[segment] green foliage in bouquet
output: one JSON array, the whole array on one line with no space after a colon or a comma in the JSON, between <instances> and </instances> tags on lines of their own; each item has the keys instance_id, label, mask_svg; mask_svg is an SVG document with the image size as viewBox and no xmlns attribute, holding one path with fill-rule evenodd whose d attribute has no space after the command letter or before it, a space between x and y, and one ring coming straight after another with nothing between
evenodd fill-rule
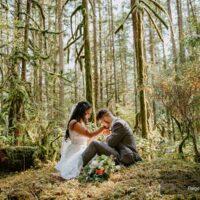
<instances>
[{"instance_id":1,"label":"green foliage in bouquet","mask_svg":"<svg viewBox=\"0 0 200 200\"><path fill-rule=\"evenodd\" d=\"M115 165L115 162L113 156L110 156L103 155L99 156L96 156L89 164L84 167L79 179L80 182L86 182L95 181L102 182L109 179L111 173L116 171L120 169L120 167L119 165Z\"/></svg>"},{"instance_id":2,"label":"green foliage in bouquet","mask_svg":"<svg viewBox=\"0 0 200 200\"><path fill-rule=\"evenodd\" d=\"M106 137L104 135L100 135L98 138L98 141L102 141L101 142L105 141Z\"/></svg>"}]
</instances>

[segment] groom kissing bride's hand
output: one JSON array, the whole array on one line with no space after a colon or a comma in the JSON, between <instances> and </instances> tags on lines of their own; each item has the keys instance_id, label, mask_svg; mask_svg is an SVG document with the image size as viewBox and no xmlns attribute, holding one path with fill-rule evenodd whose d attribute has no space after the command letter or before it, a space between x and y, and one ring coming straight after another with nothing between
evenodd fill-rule
<instances>
[{"instance_id":1,"label":"groom kissing bride's hand","mask_svg":"<svg viewBox=\"0 0 200 200\"><path fill-rule=\"evenodd\" d=\"M105 109L101 109L97 114L97 120L101 125L103 127L107 129L102 130L104 134L108 135L105 142L97 141L92 141L85 150L82 154L83 162L83 166L87 165L88 162L96 155L103 155L103 154L108 156L113 155L118 163L120 163L124 165L129 165L142 160L136 148L135 140L133 134L132 130L129 126L128 123L121 119L112 115L112 114L109 110Z\"/></svg>"},{"instance_id":2,"label":"groom kissing bride's hand","mask_svg":"<svg viewBox=\"0 0 200 200\"><path fill-rule=\"evenodd\" d=\"M108 135L111 133L109 129L106 128L102 131L103 135L107 136Z\"/></svg>"},{"instance_id":3,"label":"groom kissing bride's hand","mask_svg":"<svg viewBox=\"0 0 200 200\"><path fill-rule=\"evenodd\" d=\"M128 124L123 120L112 115L110 111L106 109L101 109L97 114L97 120L102 127L94 131L89 131L87 128L87 124L88 120L91 116L92 112L92 106L89 102L85 101L81 101L74 105L69 115L69 119L67 123L67 127L65 137L62 144L60 161L57 163L56 168L62 178L67 179L71 179L77 177L80 173L82 168L96 155L103 155L103 154L108 156L113 155L117 163L121 163L125 165L129 165L141 160L142 160L137 151L132 131ZM94 138L102 133L107 136L105 142L94 140L88 145L88 140Z\"/></svg>"}]
</instances>

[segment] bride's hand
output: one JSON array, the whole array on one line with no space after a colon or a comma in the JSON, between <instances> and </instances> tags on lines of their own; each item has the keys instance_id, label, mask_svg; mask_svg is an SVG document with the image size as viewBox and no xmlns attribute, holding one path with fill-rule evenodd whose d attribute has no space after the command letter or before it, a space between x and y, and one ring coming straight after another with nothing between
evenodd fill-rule
<instances>
[{"instance_id":1,"label":"bride's hand","mask_svg":"<svg viewBox=\"0 0 200 200\"><path fill-rule=\"evenodd\" d=\"M110 134L110 130L109 129L105 129L101 132L105 135L109 135Z\"/></svg>"}]
</instances>

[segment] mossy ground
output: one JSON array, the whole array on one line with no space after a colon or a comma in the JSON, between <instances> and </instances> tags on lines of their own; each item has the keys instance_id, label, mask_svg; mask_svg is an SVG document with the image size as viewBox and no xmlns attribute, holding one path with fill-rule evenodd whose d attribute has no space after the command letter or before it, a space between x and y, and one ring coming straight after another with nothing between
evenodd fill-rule
<instances>
[{"instance_id":1,"label":"mossy ground","mask_svg":"<svg viewBox=\"0 0 200 200\"><path fill-rule=\"evenodd\" d=\"M56 199L60 200L69 199L79 200L92 199L110 200L114 199L131 200L136 199L140 200L147 199L200 199L200 165L192 162L187 162L175 159L157 159L153 161L144 161L123 169L111 175L110 179L102 183L94 182L96 183L81 183L77 180L64 181L51 175L54 171L54 165L49 164L39 169L30 169L26 171L7 175L1 175L0 182L0 200L9 199L13 199L22 200L20 199L33 200L37 199L44 200L51 200Z\"/></svg>"}]
</instances>

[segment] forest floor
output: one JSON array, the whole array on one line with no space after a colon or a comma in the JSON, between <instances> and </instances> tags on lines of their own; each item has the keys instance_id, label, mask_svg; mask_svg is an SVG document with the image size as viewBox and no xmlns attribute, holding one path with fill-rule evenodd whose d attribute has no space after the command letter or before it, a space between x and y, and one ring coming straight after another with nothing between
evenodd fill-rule
<instances>
[{"instance_id":1,"label":"forest floor","mask_svg":"<svg viewBox=\"0 0 200 200\"><path fill-rule=\"evenodd\" d=\"M132 200L136 199L140 200L164 199L192 199L190 200L200 199L200 165L195 163L174 159L157 159L153 161L144 161L123 169L111 175L108 181L104 181L103 183L96 182L88 183L81 183L77 180L66 181L52 176L52 172L55 172L53 164L49 164L39 169L30 169L26 171L7 175L1 175L0 182L0 199L2 200L6 199L15 200L23 199L30 200L52 200L56 199L60 200L69 199L78 200L95 199L110 200L114 199L127 200Z\"/></svg>"}]
</instances>

